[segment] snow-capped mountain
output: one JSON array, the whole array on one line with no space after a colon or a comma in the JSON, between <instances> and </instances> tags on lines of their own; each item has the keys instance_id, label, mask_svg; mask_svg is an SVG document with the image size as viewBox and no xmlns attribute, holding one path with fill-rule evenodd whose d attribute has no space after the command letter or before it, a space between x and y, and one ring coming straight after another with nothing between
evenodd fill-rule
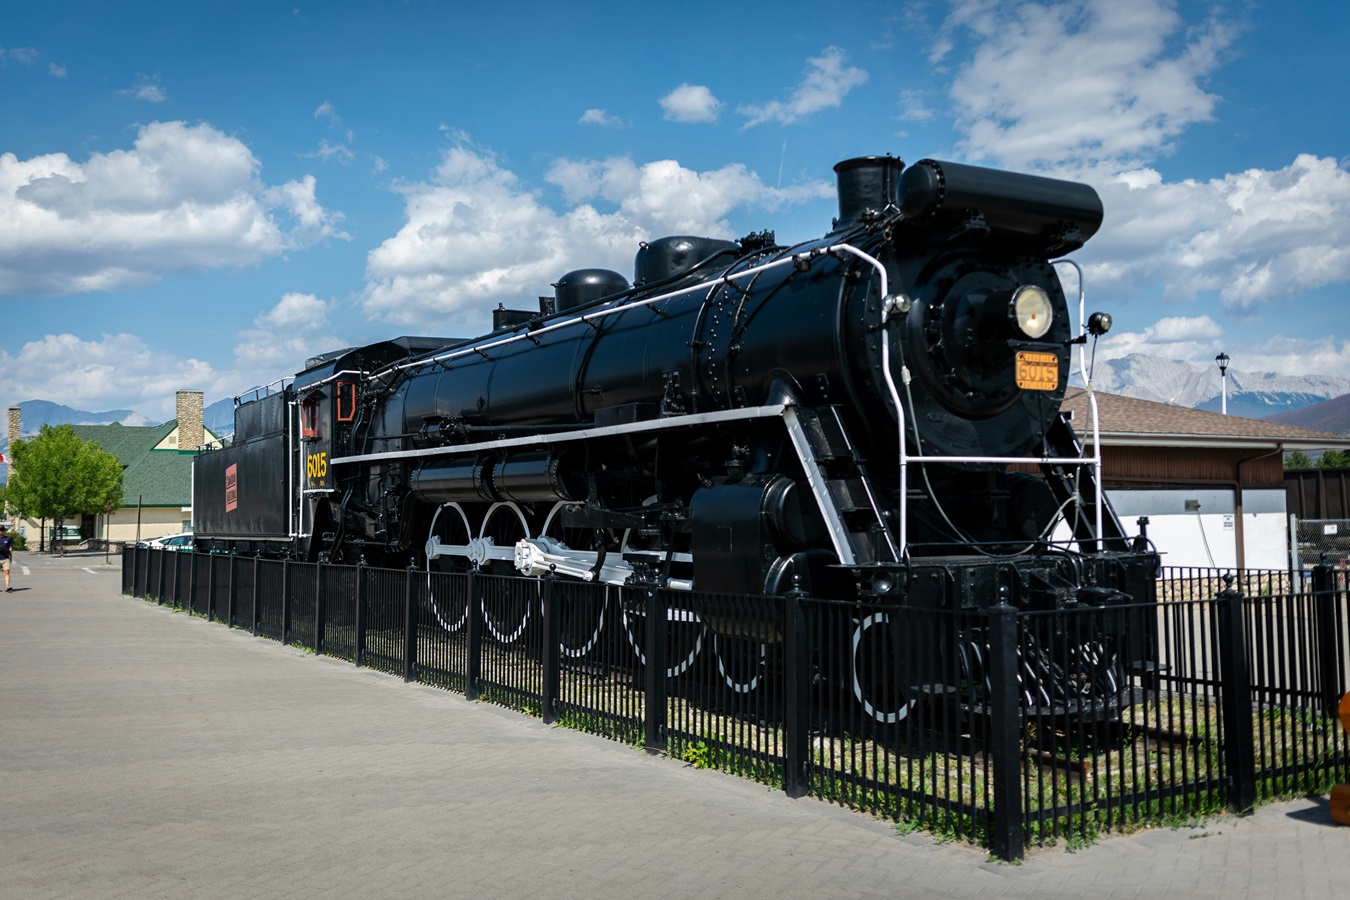
<instances>
[{"instance_id":1,"label":"snow-capped mountain","mask_svg":"<svg viewBox=\"0 0 1350 900\"><path fill-rule=\"evenodd\" d=\"M144 426L158 424L133 410L121 409L98 412L79 410L50 401L34 399L19 403L21 433L24 438L37 435L43 425L101 425L117 423L130 426Z\"/></svg>"},{"instance_id":2,"label":"snow-capped mountain","mask_svg":"<svg viewBox=\"0 0 1350 900\"><path fill-rule=\"evenodd\" d=\"M1138 354L1131 354L1117 359L1096 361L1092 374L1094 387L1099 390L1174 405L1216 411L1221 409L1223 384L1217 365L1199 367L1187 362ZM1229 414L1259 419L1350 393L1350 380L1331 376L1291 376L1268 372L1253 372L1230 367L1227 371L1227 407ZM1081 384L1075 372L1072 383Z\"/></svg>"},{"instance_id":3,"label":"snow-capped mountain","mask_svg":"<svg viewBox=\"0 0 1350 900\"><path fill-rule=\"evenodd\" d=\"M129 426L154 426L162 423L150 419L132 410L121 409L98 412L75 409L55 402L35 399L17 403L20 413L20 425L22 437L27 438L37 435L44 425L103 425L117 423ZM217 435L228 438L234 433L233 398L226 398L206 407L203 412L205 427ZM9 443L8 431L0 434L0 452L6 451Z\"/></svg>"}]
</instances>

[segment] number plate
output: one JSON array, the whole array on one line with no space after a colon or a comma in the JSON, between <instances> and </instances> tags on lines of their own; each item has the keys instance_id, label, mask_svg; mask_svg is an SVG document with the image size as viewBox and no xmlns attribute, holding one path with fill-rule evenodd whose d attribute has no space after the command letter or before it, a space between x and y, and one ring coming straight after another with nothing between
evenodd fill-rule
<instances>
[{"instance_id":1,"label":"number plate","mask_svg":"<svg viewBox=\"0 0 1350 900\"><path fill-rule=\"evenodd\" d=\"M1055 354L1042 352L1020 351L1016 355L1016 380L1018 387L1026 390L1053 391L1058 387L1059 361Z\"/></svg>"}]
</instances>

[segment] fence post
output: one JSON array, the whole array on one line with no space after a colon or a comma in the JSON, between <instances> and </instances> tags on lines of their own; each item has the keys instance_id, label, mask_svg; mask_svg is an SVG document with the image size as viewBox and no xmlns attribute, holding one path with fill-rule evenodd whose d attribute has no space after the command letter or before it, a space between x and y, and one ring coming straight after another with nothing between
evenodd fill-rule
<instances>
[{"instance_id":1,"label":"fence post","mask_svg":"<svg viewBox=\"0 0 1350 900\"><path fill-rule=\"evenodd\" d=\"M556 588L556 576L552 572L543 578L543 647L542 718L547 725L557 721L557 705L560 692L561 640L559 597Z\"/></svg>"},{"instance_id":2,"label":"fence post","mask_svg":"<svg viewBox=\"0 0 1350 900\"><path fill-rule=\"evenodd\" d=\"M172 575L170 581L170 605L175 609L180 608L179 597L179 580L180 554L176 551L164 550L163 552L172 554L171 558L174 560L172 567Z\"/></svg>"},{"instance_id":3,"label":"fence post","mask_svg":"<svg viewBox=\"0 0 1350 900\"><path fill-rule=\"evenodd\" d=\"M784 594L784 662L785 666L784 751L785 762L784 787L789 796L803 796L808 788L810 701L809 691L810 679L809 665L810 651L803 604L806 594L800 587L800 576L793 575L793 588Z\"/></svg>"},{"instance_id":4,"label":"fence post","mask_svg":"<svg viewBox=\"0 0 1350 900\"><path fill-rule=\"evenodd\" d=\"M216 587L214 573L216 554L211 552L207 558L207 576L208 580L207 593L207 618L210 623L216 621Z\"/></svg>"},{"instance_id":5,"label":"fence post","mask_svg":"<svg viewBox=\"0 0 1350 900\"><path fill-rule=\"evenodd\" d=\"M356 569L355 614L355 632L354 665L358 667L363 665L366 633L366 618L364 581L365 565L363 557L358 563Z\"/></svg>"},{"instance_id":6,"label":"fence post","mask_svg":"<svg viewBox=\"0 0 1350 900\"><path fill-rule=\"evenodd\" d=\"M164 557L165 551L161 548L154 551L157 555L158 581L157 601L158 605L163 605L165 601L165 567Z\"/></svg>"},{"instance_id":7,"label":"fence post","mask_svg":"<svg viewBox=\"0 0 1350 900\"><path fill-rule=\"evenodd\" d=\"M1312 569L1312 584L1318 647L1318 683L1324 711L1330 718L1337 718L1341 695L1345 690L1341 673L1336 610L1336 596L1334 570L1323 562Z\"/></svg>"},{"instance_id":8,"label":"fence post","mask_svg":"<svg viewBox=\"0 0 1350 900\"><path fill-rule=\"evenodd\" d=\"M405 574L405 612L404 623L405 631L404 654L404 681L410 682L416 679L418 623L417 610L413 596L416 569L415 560L411 560Z\"/></svg>"},{"instance_id":9,"label":"fence post","mask_svg":"<svg viewBox=\"0 0 1350 900\"><path fill-rule=\"evenodd\" d=\"M237 602L236 604L238 558L236 550L232 548L230 552L228 587L226 602L226 627L234 627L236 623L236 618Z\"/></svg>"},{"instance_id":10,"label":"fence post","mask_svg":"<svg viewBox=\"0 0 1350 900\"><path fill-rule=\"evenodd\" d=\"M290 643L291 617L291 589L290 560L288 556L282 559L282 572L283 578L282 593L281 630L281 644L286 645Z\"/></svg>"},{"instance_id":11,"label":"fence post","mask_svg":"<svg viewBox=\"0 0 1350 900\"><path fill-rule=\"evenodd\" d=\"M1022 713L1018 688L1018 618L1016 609L1002 601L988 610L991 681L990 712L990 752L993 771L993 808L991 846L994 855L1005 861L1019 860L1025 856L1021 783L1022 773L1021 743L1022 729Z\"/></svg>"},{"instance_id":12,"label":"fence post","mask_svg":"<svg viewBox=\"0 0 1350 900\"><path fill-rule=\"evenodd\" d=\"M321 561L316 563L315 592L315 616L313 641L315 655L322 655L325 632L326 602L325 604L324 579L327 568L327 563Z\"/></svg>"},{"instance_id":13,"label":"fence post","mask_svg":"<svg viewBox=\"0 0 1350 900\"><path fill-rule=\"evenodd\" d=\"M189 554L189 586L187 607L190 612L195 612L195 603L198 580L197 575L197 555L195 551Z\"/></svg>"},{"instance_id":14,"label":"fence post","mask_svg":"<svg viewBox=\"0 0 1350 900\"><path fill-rule=\"evenodd\" d=\"M644 735L645 749L650 753L663 753L667 748L667 643L668 621L665 598L662 592L653 587L647 587L644 643L646 647L644 723Z\"/></svg>"},{"instance_id":15,"label":"fence post","mask_svg":"<svg viewBox=\"0 0 1350 900\"><path fill-rule=\"evenodd\" d=\"M1254 807L1256 798L1255 751L1253 728L1253 700L1246 648L1246 639L1241 594L1232 588L1233 576L1224 575L1226 586L1216 597L1220 670L1219 688L1222 694L1223 730L1227 773L1229 780L1229 805L1232 812L1245 813Z\"/></svg>"},{"instance_id":16,"label":"fence post","mask_svg":"<svg viewBox=\"0 0 1350 900\"><path fill-rule=\"evenodd\" d=\"M258 632L260 594L260 557L256 555L253 558L253 577L252 608L250 626L251 633L256 637Z\"/></svg>"},{"instance_id":17,"label":"fence post","mask_svg":"<svg viewBox=\"0 0 1350 900\"><path fill-rule=\"evenodd\" d=\"M467 700L476 700L479 695L479 683L481 676L482 634L482 618L481 577L477 569L470 569L468 576L469 580L466 615L467 638L468 642L465 679L465 695Z\"/></svg>"}]
</instances>

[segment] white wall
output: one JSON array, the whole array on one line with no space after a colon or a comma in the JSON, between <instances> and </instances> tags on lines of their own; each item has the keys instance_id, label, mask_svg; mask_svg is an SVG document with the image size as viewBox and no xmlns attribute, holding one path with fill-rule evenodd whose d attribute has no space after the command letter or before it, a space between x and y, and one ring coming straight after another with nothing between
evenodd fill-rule
<instances>
[{"instance_id":1,"label":"white wall","mask_svg":"<svg viewBox=\"0 0 1350 900\"><path fill-rule=\"evenodd\" d=\"M1232 490L1220 488L1179 488L1113 489L1106 493L1128 533L1137 533L1139 516L1149 517L1148 535L1163 556L1163 565L1226 568L1237 567L1237 530L1235 498ZM1286 569L1288 565L1287 519L1284 488L1248 488L1243 491L1243 520L1245 567L1251 569Z\"/></svg>"}]
</instances>

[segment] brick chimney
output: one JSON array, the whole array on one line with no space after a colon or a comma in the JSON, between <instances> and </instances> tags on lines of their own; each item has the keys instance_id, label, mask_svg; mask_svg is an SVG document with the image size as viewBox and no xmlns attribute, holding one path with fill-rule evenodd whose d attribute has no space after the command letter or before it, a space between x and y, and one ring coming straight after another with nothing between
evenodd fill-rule
<instances>
[{"instance_id":1,"label":"brick chimney","mask_svg":"<svg viewBox=\"0 0 1350 900\"><path fill-rule=\"evenodd\" d=\"M204 393L200 391L179 390L176 394L176 414L178 429L178 452L196 452L205 441L204 419Z\"/></svg>"}]
</instances>

